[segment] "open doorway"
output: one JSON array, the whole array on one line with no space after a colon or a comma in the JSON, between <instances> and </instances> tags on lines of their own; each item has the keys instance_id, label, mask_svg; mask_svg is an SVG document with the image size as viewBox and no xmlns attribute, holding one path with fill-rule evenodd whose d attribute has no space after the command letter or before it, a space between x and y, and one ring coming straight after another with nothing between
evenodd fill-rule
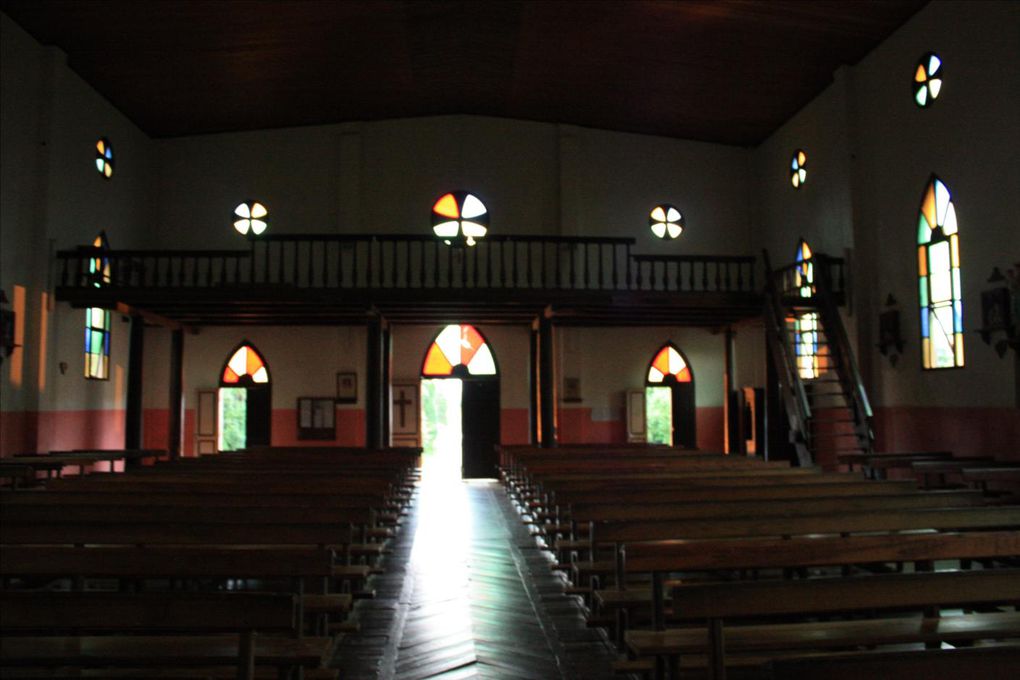
<instances>
[{"instance_id":1,"label":"open doorway","mask_svg":"<svg viewBox=\"0 0 1020 680\"><path fill-rule=\"evenodd\" d=\"M271 405L271 387L268 367L262 355L249 343L245 340L230 355L221 372L220 387L217 394L217 411L218 417L217 448L220 452L270 445Z\"/></svg>"},{"instance_id":2,"label":"open doorway","mask_svg":"<svg viewBox=\"0 0 1020 680\"><path fill-rule=\"evenodd\" d=\"M423 476L441 476L446 479L492 478L496 476L496 452L500 431L500 385L494 357L485 339L475 327L464 324L451 324L440 331L426 352L421 373L422 380Z\"/></svg>"},{"instance_id":3,"label":"open doorway","mask_svg":"<svg viewBox=\"0 0 1020 680\"><path fill-rule=\"evenodd\" d=\"M667 343L656 354L650 363L646 379L645 404L647 441L693 449L697 448L695 399L693 374L688 363L677 347L671 343Z\"/></svg>"}]
</instances>

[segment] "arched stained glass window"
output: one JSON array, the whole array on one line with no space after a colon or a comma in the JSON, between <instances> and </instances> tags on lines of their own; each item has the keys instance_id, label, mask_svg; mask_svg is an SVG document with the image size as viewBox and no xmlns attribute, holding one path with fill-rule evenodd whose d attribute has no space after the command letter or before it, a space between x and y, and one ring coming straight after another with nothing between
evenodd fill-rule
<instances>
[{"instance_id":1,"label":"arched stained glass window","mask_svg":"<svg viewBox=\"0 0 1020 680\"><path fill-rule=\"evenodd\" d=\"M673 380L678 383L691 382L692 377L689 367L676 347L671 344L667 344L660 349L653 359L649 367L647 378L648 384L656 384L667 382L667 378L672 376Z\"/></svg>"},{"instance_id":2,"label":"arched stained glass window","mask_svg":"<svg viewBox=\"0 0 1020 680\"><path fill-rule=\"evenodd\" d=\"M257 350L250 343L244 342L236 349L227 362L221 374L221 385L231 386L229 385L242 386L248 384L266 384L270 382L270 378L266 362Z\"/></svg>"},{"instance_id":3,"label":"arched stained glass window","mask_svg":"<svg viewBox=\"0 0 1020 680\"><path fill-rule=\"evenodd\" d=\"M808 312L794 317L794 341L796 360L800 377L809 380L820 376L819 343L820 326L817 312ZM812 259L813 253L807 242L802 238L797 245L795 279L800 296L807 298L814 294L814 263Z\"/></svg>"},{"instance_id":4,"label":"arched stained glass window","mask_svg":"<svg viewBox=\"0 0 1020 680\"><path fill-rule=\"evenodd\" d=\"M447 193L438 198L432 208L432 227L435 235L440 238L448 245L458 242L471 246L475 245L476 239L486 236L489 220L488 210L482 201L475 195L464 191L456 191Z\"/></svg>"},{"instance_id":5,"label":"arched stained glass window","mask_svg":"<svg viewBox=\"0 0 1020 680\"><path fill-rule=\"evenodd\" d=\"M918 227L918 259L922 366L927 369L963 367L964 359L959 238L956 212L949 189L938 177L932 175L924 192L921 204Z\"/></svg>"},{"instance_id":6,"label":"arched stained glass window","mask_svg":"<svg viewBox=\"0 0 1020 680\"><path fill-rule=\"evenodd\" d=\"M91 307L86 309L86 318L84 344L84 375L86 379L105 380L109 379L109 369L111 318L109 310L97 307ZM110 266L109 259L101 253L89 259L89 277L95 287L99 288L111 282ZM109 247L104 231L93 240L93 247L105 250Z\"/></svg>"},{"instance_id":7,"label":"arched stained glass window","mask_svg":"<svg viewBox=\"0 0 1020 680\"><path fill-rule=\"evenodd\" d=\"M932 104L939 95L943 81L942 62L936 54L929 52L922 56L915 69L912 87L915 102L919 107L924 108Z\"/></svg>"},{"instance_id":8,"label":"arched stained glass window","mask_svg":"<svg viewBox=\"0 0 1020 680\"><path fill-rule=\"evenodd\" d=\"M95 166L100 174L107 179L111 179L114 169L114 157L111 143L107 138L103 137L97 141L96 146Z\"/></svg>"},{"instance_id":9,"label":"arched stained glass window","mask_svg":"<svg viewBox=\"0 0 1020 680\"><path fill-rule=\"evenodd\" d=\"M460 377L464 375L495 375L497 371L493 355L485 339L475 327L467 324L453 324L445 327L438 335L426 353L422 371L423 377L440 377L449 376Z\"/></svg>"}]
</instances>

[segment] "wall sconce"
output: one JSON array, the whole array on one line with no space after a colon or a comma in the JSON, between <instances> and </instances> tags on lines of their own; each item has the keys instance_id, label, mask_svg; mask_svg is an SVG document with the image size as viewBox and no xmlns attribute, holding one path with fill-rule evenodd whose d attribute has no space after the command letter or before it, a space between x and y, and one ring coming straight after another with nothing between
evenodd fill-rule
<instances>
[{"instance_id":1,"label":"wall sconce","mask_svg":"<svg viewBox=\"0 0 1020 680\"><path fill-rule=\"evenodd\" d=\"M14 343L16 315L14 311L2 307L8 305L8 300L4 291L0 290L0 364L2 364L4 358L9 357L18 346Z\"/></svg>"},{"instance_id":2,"label":"wall sconce","mask_svg":"<svg viewBox=\"0 0 1020 680\"><path fill-rule=\"evenodd\" d=\"M882 355L888 357L891 364L894 368L903 349L904 345L900 331L900 319L898 304L893 295L889 293L886 303L887 309L879 314L879 341L877 346Z\"/></svg>"},{"instance_id":3,"label":"wall sconce","mask_svg":"<svg viewBox=\"0 0 1020 680\"><path fill-rule=\"evenodd\" d=\"M1000 332L1004 333L1004 337L995 342L994 347L1000 359L1005 356L1009 348L1020 351L1020 337L1016 323L1020 316L1020 261L1004 275L996 266L987 281L995 287L981 292L982 310L982 327L977 330L985 344L992 344L993 336Z\"/></svg>"},{"instance_id":4,"label":"wall sconce","mask_svg":"<svg viewBox=\"0 0 1020 680\"><path fill-rule=\"evenodd\" d=\"M60 361L58 364L59 371L62 376L66 374L68 367L68 363L65 361Z\"/></svg>"}]
</instances>

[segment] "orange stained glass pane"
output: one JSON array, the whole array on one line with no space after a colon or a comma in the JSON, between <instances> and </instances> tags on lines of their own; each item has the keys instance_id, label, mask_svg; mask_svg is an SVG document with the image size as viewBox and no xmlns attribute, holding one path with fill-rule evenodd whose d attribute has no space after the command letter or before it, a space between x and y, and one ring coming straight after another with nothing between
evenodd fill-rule
<instances>
[{"instance_id":1,"label":"orange stained glass pane","mask_svg":"<svg viewBox=\"0 0 1020 680\"><path fill-rule=\"evenodd\" d=\"M923 64L918 66L915 75L915 81L921 83L919 82L924 82L927 77L927 73Z\"/></svg>"},{"instance_id":2,"label":"orange stained glass pane","mask_svg":"<svg viewBox=\"0 0 1020 680\"><path fill-rule=\"evenodd\" d=\"M922 338L922 351L923 367L927 369L932 367L931 364L931 342L929 338ZM924 310L922 313L926 313Z\"/></svg>"},{"instance_id":3,"label":"orange stained glass pane","mask_svg":"<svg viewBox=\"0 0 1020 680\"><path fill-rule=\"evenodd\" d=\"M246 362L246 371L248 375L254 375L263 366L263 362L256 352L249 348L247 353Z\"/></svg>"},{"instance_id":4,"label":"orange stained glass pane","mask_svg":"<svg viewBox=\"0 0 1020 680\"><path fill-rule=\"evenodd\" d=\"M684 367L676 376L678 382L691 382L691 376L689 367Z\"/></svg>"},{"instance_id":5,"label":"orange stained glass pane","mask_svg":"<svg viewBox=\"0 0 1020 680\"><path fill-rule=\"evenodd\" d=\"M926 219L929 225L936 225L935 192L934 183L930 183L922 204L922 213Z\"/></svg>"},{"instance_id":6,"label":"orange stained glass pane","mask_svg":"<svg viewBox=\"0 0 1020 680\"><path fill-rule=\"evenodd\" d=\"M655 368L665 375L670 375L669 364L669 347L663 347L653 360L652 365Z\"/></svg>"},{"instance_id":7,"label":"orange stained glass pane","mask_svg":"<svg viewBox=\"0 0 1020 680\"><path fill-rule=\"evenodd\" d=\"M803 151L799 151L797 155L798 164L801 166L805 165L806 160L806 156L804 152Z\"/></svg>"},{"instance_id":8,"label":"orange stained glass pane","mask_svg":"<svg viewBox=\"0 0 1020 680\"><path fill-rule=\"evenodd\" d=\"M461 215L455 198L452 193L447 193L436 202L433 208L434 212L442 216L456 219Z\"/></svg>"},{"instance_id":9,"label":"orange stained glass pane","mask_svg":"<svg viewBox=\"0 0 1020 680\"><path fill-rule=\"evenodd\" d=\"M923 277L928 275L927 262L927 246L922 246L918 248L918 257L919 275Z\"/></svg>"},{"instance_id":10,"label":"orange stained glass pane","mask_svg":"<svg viewBox=\"0 0 1020 680\"><path fill-rule=\"evenodd\" d=\"M476 353L483 344L484 346L484 340L480 334L473 326L468 325L464 325L460 327L461 341L460 362L466 366L470 363Z\"/></svg>"},{"instance_id":11,"label":"orange stained glass pane","mask_svg":"<svg viewBox=\"0 0 1020 680\"><path fill-rule=\"evenodd\" d=\"M453 367L448 359L444 355L438 345L434 344L429 348L425 361L423 370L423 374L427 376L437 376L450 375Z\"/></svg>"},{"instance_id":12,"label":"orange stained glass pane","mask_svg":"<svg viewBox=\"0 0 1020 680\"><path fill-rule=\"evenodd\" d=\"M100 154L103 154L105 151L105 145L102 139L100 139L97 143L97 149Z\"/></svg>"},{"instance_id":13,"label":"orange stained glass pane","mask_svg":"<svg viewBox=\"0 0 1020 680\"><path fill-rule=\"evenodd\" d=\"M222 382L227 383L237 383L239 380L239 376L228 366L225 370L222 378Z\"/></svg>"}]
</instances>

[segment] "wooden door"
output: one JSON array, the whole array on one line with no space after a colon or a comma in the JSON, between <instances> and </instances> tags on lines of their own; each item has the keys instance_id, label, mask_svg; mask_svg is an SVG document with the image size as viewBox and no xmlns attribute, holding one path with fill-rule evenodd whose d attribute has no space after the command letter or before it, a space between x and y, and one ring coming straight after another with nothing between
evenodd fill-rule
<instances>
[{"instance_id":1,"label":"wooden door","mask_svg":"<svg viewBox=\"0 0 1020 680\"><path fill-rule=\"evenodd\" d=\"M497 455L495 447L499 442L500 432L500 383L498 379L486 379L482 380L464 380L463 385L461 410L462 426L462 478L497 478Z\"/></svg>"},{"instance_id":2,"label":"wooden door","mask_svg":"<svg viewBox=\"0 0 1020 680\"><path fill-rule=\"evenodd\" d=\"M269 446L271 441L271 390L268 386L248 387L246 398L246 448L261 447Z\"/></svg>"},{"instance_id":3,"label":"wooden door","mask_svg":"<svg viewBox=\"0 0 1020 680\"><path fill-rule=\"evenodd\" d=\"M218 389L199 389L197 393L197 412L195 436L195 451L197 455L215 454L218 450Z\"/></svg>"},{"instance_id":4,"label":"wooden door","mask_svg":"<svg viewBox=\"0 0 1020 680\"><path fill-rule=\"evenodd\" d=\"M694 382L677 382L672 388L672 395L673 445L691 449L697 449L696 422L696 414Z\"/></svg>"}]
</instances>

